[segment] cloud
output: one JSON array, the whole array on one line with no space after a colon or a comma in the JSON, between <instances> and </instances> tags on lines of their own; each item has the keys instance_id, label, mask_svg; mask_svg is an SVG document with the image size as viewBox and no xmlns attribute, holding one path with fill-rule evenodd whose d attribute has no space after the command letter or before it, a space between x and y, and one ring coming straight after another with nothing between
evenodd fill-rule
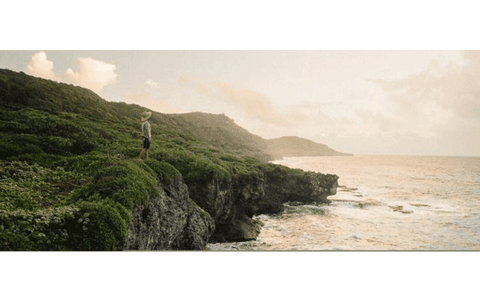
<instances>
[{"instance_id":1,"label":"cloud","mask_svg":"<svg viewBox=\"0 0 480 299\"><path fill-rule=\"evenodd\" d=\"M396 80L374 80L381 92L375 100L375 105L355 105L351 102L349 107L337 102L330 104L324 100L323 104L312 101L300 103L298 108L310 118L301 128L301 132L308 138L318 142L325 143L337 150L357 154L388 154L439 155L480 156L480 139L477 134L480 130L480 51L463 52L463 60L444 64L433 62L421 72ZM337 113L340 108L344 108L345 112Z\"/></svg>"},{"instance_id":2,"label":"cloud","mask_svg":"<svg viewBox=\"0 0 480 299\"><path fill-rule=\"evenodd\" d=\"M306 115L297 109L290 109L287 111L282 111L276 106L272 102L266 95L259 93L255 91L237 87L227 82L205 82L186 76L180 76L177 81L182 84L190 88L200 94L205 95L218 100L226 102L232 105L243 112L245 117L269 124L281 126L289 126L296 125L304 121Z\"/></svg>"},{"instance_id":3,"label":"cloud","mask_svg":"<svg viewBox=\"0 0 480 299\"><path fill-rule=\"evenodd\" d=\"M116 68L115 65L96 60L90 57L88 58L78 58L77 62L77 66L78 72L74 72L71 68L67 69L63 75L65 82L79 85L88 88L97 93L98 93L106 86L114 83L118 75L115 72Z\"/></svg>"},{"instance_id":4,"label":"cloud","mask_svg":"<svg viewBox=\"0 0 480 299\"><path fill-rule=\"evenodd\" d=\"M90 89L98 94L107 85L115 83L117 77L115 65L106 63L92 58L78 58L77 63L78 72L74 72L70 67L65 71L62 76L57 76L53 71L54 63L48 59L45 52L42 51L32 55L31 60L27 63L26 70L31 75L47 79L50 79L66 83L70 83Z\"/></svg>"},{"instance_id":5,"label":"cloud","mask_svg":"<svg viewBox=\"0 0 480 299\"><path fill-rule=\"evenodd\" d=\"M151 87L154 88L158 86L158 83L155 82L151 79L150 79L146 81L146 84Z\"/></svg>"},{"instance_id":6,"label":"cloud","mask_svg":"<svg viewBox=\"0 0 480 299\"><path fill-rule=\"evenodd\" d=\"M53 66L54 66L53 62L48 60L45 52L42 51L31 56L31 60L27 64L26 69L27 73L31 74L31 75L47 79L58 80L56 76L53 71Z\"/></svg>"},{"instance_id":7,"label":"cloud","mask_svg":"<svg viewBox=\"0 0 480 299\"><path fill-rule=\"evenodd\" d=\"M432 153L438 153L458 155L480 155L480 149L477 148L478 142L473 132L480 132L480 51L467 51L462 53L463 61L459 63L450 63L444 66L434 61L422 72L395 81L376 80L386 94L391 116L387 117L390 125L385 125L385 116L388 111L381 111L376 117L370 116L371 122L375 122L379 128L379 135L389 131L389 136L395 136L398 144L403 140L408 142L411 149L415 148L419 151L423 150ZM366 114L358 113L363 120L367 119ZM381 142L389 142L393 145L395 140L385 140Z\"/></svg>"},{"instance_id":8,"label":"cloud","mask_svg":"<svg viewBox=\"0 0 480 299\"><path fill-rule=\"evenodd\" d=\"M473 119L480 121L480 55L479 51L467 51L462 53L464 60L462 64L450 64L443 67L436 63L432 63L425 71L398 81L377 81L390 96L394 103L401 109L404 114L410 113L431 117L429 109L423 109L425 105L436 106L444 110L452 113L459 117Z\"/></svg>"},{"instance_id":9,"label":"cloud","mask_svg":"<svg viewBox=\"0 0 480 299\"><path fill-rule=\"evenodd\" d=\"M275 124L279 122L279 118L282 117L281 113L277 110L269 99L264 95L250 90L238 88L229 83L221 82L214 82L211 86L228 101L237 107L241 109L250 117L258 119L268 123L273 123Z\"/></svg>"}]
</instances>

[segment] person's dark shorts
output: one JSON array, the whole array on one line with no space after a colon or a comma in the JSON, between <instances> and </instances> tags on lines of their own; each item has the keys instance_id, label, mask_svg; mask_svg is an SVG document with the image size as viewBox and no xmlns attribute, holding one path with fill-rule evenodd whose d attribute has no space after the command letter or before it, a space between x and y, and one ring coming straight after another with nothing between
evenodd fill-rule
<instances>
[{"instance_id":1,"label":"person's dark shorts","mask_svg":"<svg viewBox=\"0 0 480 299\"><path fill-rule=\"evenodd\" d=\"M145 149L149 149L150 145L150 142L148 138L142 136L143 144L143 148Z\"/></svg>"}]
</instances>

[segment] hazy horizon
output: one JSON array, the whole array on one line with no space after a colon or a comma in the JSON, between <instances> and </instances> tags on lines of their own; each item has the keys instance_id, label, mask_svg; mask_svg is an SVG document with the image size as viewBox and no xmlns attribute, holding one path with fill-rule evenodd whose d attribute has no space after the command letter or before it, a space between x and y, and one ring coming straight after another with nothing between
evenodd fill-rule
<instances>
[{"instance_id":1,"label":"hazy horizon","mask_svg":"<svg viewBox=\"0 0 480 299\"><path fill-rule=\"evenodd\" d=\"M144 1L129 3L102 1L72 2L9 1L3 4L0 68L39 74L95 90L103 99L138 104L163 113L198 111L226 114L247 130L266 138L294 135L327 145L335 150L360 155L415 155L480 156L480 59L477 53L456 50L480 50L479 39L475 38L478 25L477 9L473 1L447 2L411 1L396 3L381 1L251 1L235 3L216 1ZM215 279L222 294L230 294L246 276L259 282L252 290L258 297L310 297L315 294L351 297L364 293L373 298L383 298L387 295L429 297L467 297L476 292L474 271L479 260L470 255L451 252L411 252L407 254L364 253L360 252L297 254L278 252L274 254L204 254L200 260L197 253L151 260L151 255L77 255L73 258L57 255L51 260L28 254L2 260L6 294L30 293L35 296L54 278L58 285L48 293L50 297L62 297L87 277L87 287L75 288L76 294L88 296L90 292L139 296L159 293L157 281L163 282L161 294L196 296ZM450 172L444 168L423 174L420 180L418 170L436 163L412 164L411 171L391 171L389 163L372 164L336 163L341 157L327 157L318 170L336 173L353 179L343 184L352 188L336 195L353 201L339 201L332 214L334 219L313 223L304 218L297 239L307 243L318 236L318 240L337 241L346 238L355 243L371 240L392 244L392 237L399 237L399 243L405 242L403 232L415 239L424 231L426 239L440 237L446 245L454 241L446 232L460 232L453 237L479 243L478 216L478 163L478 159L450 159L464 163L474 172ZM29 288L24 287L25 279L15 279L30 269L33 274L41 270L44 275L30 275ZM386 204L361 207L354 202L368 201L373 198ZM415 213L404 214L389 207L399 205ZM398 197L415 188L419 193L406 195L403 204ZM364 234L384 231L383 238L373 238ZM112 51L49 51L54 50L116 50ZM285 228L279 223L262 229ZM316 230L313 235L305 235L309 226ZM177 279L192 273L195 279ZM171 51L122 51L134 49ZM112 289L112 283L128 286ZM397 196L386 200L385 193ZM280 283L281 288L265 288ZM247 51L209 51L213 49ZM259 271L245 265L260 266ZM352 161L371 160L355 157ZM257 101L262 112L255 111ZM394 164L400 168L409 163Z\"/></svg>"},{"instance_id":2,"label":"hazy horizon","mask_svg":"<svg viewBox=\"0 0 480 299\"><path fill-rule=\"evenodd\" d=\"M480 156L480 86L477 82L480 71L480 51L376 51L353 50L343 51L191 51L60 51L9 50L0 52L0 67L44 78L89 88L108 101L119 101L137 104L162 113L186 113L195 111L219 114L223 113L234 119L236 123L252 133L268 139L286 136L297 136L327 145L337 151L361 155L422 155L445 156Z\"/></svg>"}]
</instances>

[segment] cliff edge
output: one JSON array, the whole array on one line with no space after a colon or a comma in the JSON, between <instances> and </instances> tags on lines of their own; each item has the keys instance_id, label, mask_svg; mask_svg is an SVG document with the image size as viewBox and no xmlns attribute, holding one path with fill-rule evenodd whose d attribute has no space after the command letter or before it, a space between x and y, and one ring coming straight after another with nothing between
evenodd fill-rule
<instances>
[{"instance_id":1,"label":"cliff edge","mask_svg":"<svg viewBox=\"0 0 480 299\"><path fill-rule=\"evenodd\" d=\"M201 250L210 241L252 240L256 238L262 226L260 221L252 219L253 215L281 212L285 201L316 202L328 203L327 195L335 194L338 176L309 172L267 163L274 158L266 149L266 141L238 126L227 116L202 113L178 114L163 114L151 110L152 142L149 160L138 160L141 143L139 116L146 108L140 106L106 101L88 89L38 78L13 71L0 69L0 203L0 250L26 250L45 251L76 250Z\"/></svg>"}]
</instances>

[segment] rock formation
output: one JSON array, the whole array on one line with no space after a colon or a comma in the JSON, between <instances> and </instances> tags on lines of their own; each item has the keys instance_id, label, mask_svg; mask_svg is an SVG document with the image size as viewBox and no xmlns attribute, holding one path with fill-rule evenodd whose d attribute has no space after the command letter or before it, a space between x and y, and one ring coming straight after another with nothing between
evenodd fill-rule
<instances>
[{"instance_id":1,"label":"rock formation","mask_svg":"<svg viewBox=\"0 0 480 299\"><path fill-rule=\"evenodd\" d=\"M189 199L188 189L181 176L174 178L172 185L164 186L159 179L157 185L160 191L159 196L147 199L147 203L134 208L131 214L132 220L128 228L128 235L123 244L123 250L161 250L184 249L203 249L213 232L215 227L213 218L199 207L193 201Z\"/></svg>"},{"instance_id":2,"label":"rock formation","mask_svg":"<svg viewBox=\"0 0 480 299\"><path fill-rule=\"evenodd\" d=\"M128 235L123 244L122 250L147 250L204 249L208 241L219 241L217 242L255 240L261 231L263 224L260 220L252 219L252 215L279 213L283 211L285 202L293 202L310 203L314 202L329 203L327 196L336 194L338 176L297 170L293 172L286 167L275 165L265 167L258 167L258 172L254 175L235 176L232 178L221 180L216 176L206 183L193 183L188 187L184 182L181 176L175 177L172 184L165 186L158 179L159 196L148 199L146 204L135 207L132 212L132 221L128 228Z\"/></svg>"},{"instance_id":3,"label":"rock formation","mask_svg":"<svg viewBox=\"0 0 480 299\"><path fill-rule=\"evenodd\" d=\"M232 179L220 180L216 177L205 184L195 184L190 187L190 197L215 219L215 231L212 237L212 241L239 241L256 239L263 225L259 220L252 219L252 215L280 213L284 210L283 203L291 201L306 203L318 202L323 203L331 203L327 196L336 194L338 176L297 170L293 172L286 167L278 166L271 166L267 167L258 167L257 175L243 176L237 176Z\"/></svg>"}]
</instances>

